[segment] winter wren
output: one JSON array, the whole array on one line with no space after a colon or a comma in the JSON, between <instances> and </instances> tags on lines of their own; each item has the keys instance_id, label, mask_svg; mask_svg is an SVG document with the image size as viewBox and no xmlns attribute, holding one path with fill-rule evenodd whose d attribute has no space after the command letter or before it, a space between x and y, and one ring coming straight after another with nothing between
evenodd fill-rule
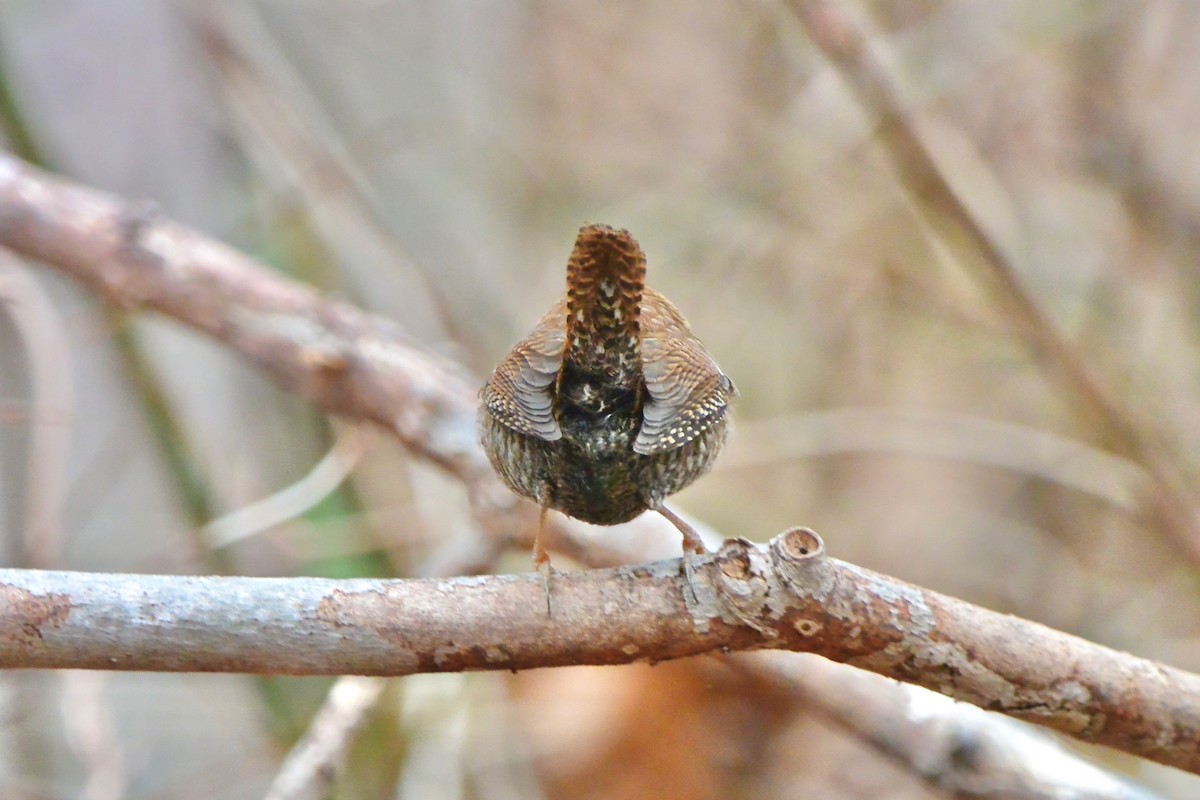
<instances>
[{"instance_id":1,"label":"winter wren","mask_svg":"<svg viewBox=\"0 0 1200 800\"><path fill-rule=\"evenodd\" d=\"M690 484L710 468L725 442L728 426L728 406L737 392L669 299L645 284L646 261L640 246L627 231L600 225L582 226L567 266L567 293L499 364L483 388L482 443L495 470L512 490L540 504L542 510L533 558L544 579L549 603L549 558L541 541L546 511L551 508L587 522L613 526L653 509L668 518L684 535L684 569L691 587L693 555L706 552L701 539L691 527L663 505L665 498Z\"/></svg>"}]
</instances>

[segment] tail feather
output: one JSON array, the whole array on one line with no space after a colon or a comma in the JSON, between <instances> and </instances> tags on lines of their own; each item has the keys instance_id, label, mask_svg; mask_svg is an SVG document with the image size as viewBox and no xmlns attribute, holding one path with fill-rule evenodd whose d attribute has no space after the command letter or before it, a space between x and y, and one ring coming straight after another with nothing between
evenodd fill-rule
<instances>
[{"instance_id":1,"label":"tail feather","mask_svg":"<svg viewBox=\"0 0 1200 800\"><path fill-rule=\"evenodd\" d=\"M567 271L567 339L564 361L583 373L607 376L611 384L634 389L641 378L640 347L640 314L645 283L646 261L641 248L628 232L601 225L587 225L580 229Z\"/></svg>"}]
</instances>

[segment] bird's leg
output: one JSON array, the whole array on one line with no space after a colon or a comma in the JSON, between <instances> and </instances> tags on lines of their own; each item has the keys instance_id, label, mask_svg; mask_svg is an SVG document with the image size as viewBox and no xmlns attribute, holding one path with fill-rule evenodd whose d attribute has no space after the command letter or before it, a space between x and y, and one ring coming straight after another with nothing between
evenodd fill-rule
<instances>
[{"instance_id":1,"label":"bird's leg","mask_svg":"<svg viewBox=\"0 0 1200 800\"><path fill-rule=\"evenodd\" d=\"M659 505L656 510L673 524L679 530L683 537L683 570L687 585L694 603L698 600L694 582L695 564L697 557L708 553L702 539L692 526L686 522L664 505Z\"/></svg>"},{"instance_id":2,"label":"bird's leg","mask_svg":"<svg viewBox=\"0 0 1200 800\"><path fill-rule=\"evenodd\" d=\"M535 571L541 574L548 618L552 615L551 607L550 581L552 570L549 555L545 548L543 537L547 514L549 509L548 498L543 497L542 499L537 530L535 534L533 549L533 560Z\"/></svg>"}]
</instances>

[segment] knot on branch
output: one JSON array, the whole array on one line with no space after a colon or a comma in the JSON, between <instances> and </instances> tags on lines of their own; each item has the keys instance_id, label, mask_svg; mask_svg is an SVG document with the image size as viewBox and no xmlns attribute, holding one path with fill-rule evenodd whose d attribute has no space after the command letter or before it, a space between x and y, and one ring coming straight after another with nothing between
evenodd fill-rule
<instances>
[{"instance_id":1,"label":"knot on branch","mask_svg":"<svg viewBox=\"0 0 1200 800\"><path fill-rule=\"evenodd\" d=\"M794 527L773 538L766 551L744 538L727 539L711 562L713 566L709 571L715 592L711 598L710 617L716 617L728 624L740 624L751 628L769 640L777 641L786 638L786 634L776 629L775 623L785 624L783 620L791 602L788 595L799 593L810 596L824 584L818 577L824 573L816 568L824 561L824 546L820 537L808 528ZM703 628L703 621L693 612L699 627Z\"/></svg>"},{"instance_id":2,"label":"knot on branch","mask_svg":"<svg viewBox=\"0 0 1200 800\"><path fill-rule=\"evenodd\" d=\"M780 580L791 590L803 593L811 592L821 573L816 569L824 562L825 550L823 540L815 531L804 527L793 527L783 532L772 539L769 545L770 558Z\"/></svg>"},{"instance_id":3,"label":"knot on branch","mask_svg":"<svg viewBox=\"0 0 1200 800\"><path fill-rule=\"evenodd\" d=\"M143 243L143 237L151 226L162 219L161 211L156 203L148 199L123 201L117 206L115 224L120 236L120 244L130 256L136 259L149 257L154 264L159 264L160 260L153 251Z\"/></svg>"},{"instance_id":4,"label":"knot on branch","mask_svg":"<svg viewBox=\"0 0 1200 800\"><path fill-rule=\"evenodd\" d=\"M716 566L714 578L722 619L730 623L740 622L768 637L775 638L775 633L759 620L769 592L769 575L760 552L750 540L739 538L725 540L713 561Z\"/></svg>"}]
</instances>

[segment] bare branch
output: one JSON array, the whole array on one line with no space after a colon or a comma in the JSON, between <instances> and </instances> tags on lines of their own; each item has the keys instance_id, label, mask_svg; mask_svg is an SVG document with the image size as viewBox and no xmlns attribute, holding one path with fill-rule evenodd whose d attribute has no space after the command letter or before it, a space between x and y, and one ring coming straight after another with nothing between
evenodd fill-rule
<instances>
[{"instance_id":1,"label":"bare branch","mask_svg":"<svg viewBox=\"0 0 1200 800\"><path fill-rule=\"evenodd\" d=\"M263 800L317 800L328 795L345 757L352 737L365 722L367 714L380 698L387 683L382 680L357 676L343 676L332 687L305 734L290 751Z\"/></svg>"},{"instance_id":2,"label":"bare branch","mask_svg":"<svg viewBox=\"0 0 1200 800\"><path fill-rule=\"evenodd\" d=\"M301 515L330 494L346 479L360 459L365 448L365 437L359 427L349 426L337 431L334 445L305 476L273 494L236 510L205 525L204 535L214 548L224 547Z\"/></svg>"},{"instance_id":3,"label":"bare branch","mask_svg":"<svg viewBox=\"0 0 1200 800\"><path fill-rule=\"evenodd\" d=\"M28 468L24 551L19 562L27 566L49 568L57 564L62 536L61 521L73 420L69 410L73 404L73 381L66 333L55 307L20 261L8 253L0 251L0 301L21 338L28 356L33 403L28 450Z\"/></svg>"},{"instance_id":4,"label":"bare branch","mask_svg":"<svg viewBox=\"0 0 1200 800\"><path fill-rule=\"evenodd\" d=\"M81 800L117 800L124 796L129 782L121 742L106 693L107 675L95 672L68 671L62 673L62 700L64 727L67 741L88 776L80 793Z\"/></svg>"},{"instance_id":5,"label":"bare branch","mask_svg":"<svg viewBox=\"0 0 1200 800\"><path fill-rule=\"evenodd\" d=\"M69 274L104 299L120 307L157 310L216 339L251 362L286 389L294 391L330 413L377 423L393 433L414 453L445 468L465 483L478 518L494 540L516 536L524 527L520 512L529 505L508 491L494 475L477 440L477 386L456 364L433 354L409 338L395 322L321 296L315 289L282 277L230 247L118 197L68 182L0 151L0 245ZM583 525L556 518L551 527L551 545L572 554L581 553L587 538Z\"/></svg>"},{"instance_id":6,"label":"bare branch","mask_svg":"<svg viewBox=\"0 0 1200 800\"><path fill-rule=\"evenodd\" d=\"M1147 421L1118 396L1110 392L1096 372L1027 291L1009 254L965 203L934 157L907 107L894 77L867 36L850 21L842 8L825 0L789 0L788 4L816 46L835 65L865 109L879 115L881 139L899 179L927 221L963 265L988 288L1007 321L1044 362L1049 378L1059 382L1082 402L1078 405L1110 447L1145 469L1153 482L1143 501L1153 520L1193 563L1200 564L1200 530L1185 476L1190 473L1190 464L1170 454Z\"/></svg>"},{"instance_id":7,"label":"bare branch","mask_svg":"<svg viewBox=\"0 0 1200 800\"><path fill-rule=\"evenodd\" d=\"M276 275L231 248L123 200L55 178L8 155L0 153L0 243L21 254L52 265L81 281L98 295L121 307L159 310L229 345L282 385L329 412L373 421L393 431L411 449L464 477L473 478L490 469L475 443L475 392L465 375L406 339L396 323L321 296L316 290Z\"/></svg>"},{"instance_id":8,"label":"bare branch","mask_svg":"<svg viewBox=\"0 0 1200 800\"><path fill-rule=\"evenodd\" d=\"M792 529L761 548L733 539L699 571L697 605L685 606L678 560L556 576L554 618L546 617L537 575L391 581L110 575L0 570L0 667L384 675L654 661L732 650L782 649L809 652L928 688L971 703L1200 774L1200 677L1097 645L1024 620L979 608L824 556L820 540L806 529Z\"/></svg>"},{"instance_id":9,"label":"bare branch","mask_svg":"<svg viewBox=\"0 0 1200 800\"><path fill-rule=\"evenodd\" d=\"M895 683L859 670L850 670L826 660L806 655L767 652L729 658L727 662L752 673L755 677L773 679L788 694L874 745L935 787L952 792L955 798L1010 798L1014 800L1154 800L1157 795L1114 776L1089 763L1051 739L995 714L990 714L919 687Z\"/></svg>"}]
</instances>

